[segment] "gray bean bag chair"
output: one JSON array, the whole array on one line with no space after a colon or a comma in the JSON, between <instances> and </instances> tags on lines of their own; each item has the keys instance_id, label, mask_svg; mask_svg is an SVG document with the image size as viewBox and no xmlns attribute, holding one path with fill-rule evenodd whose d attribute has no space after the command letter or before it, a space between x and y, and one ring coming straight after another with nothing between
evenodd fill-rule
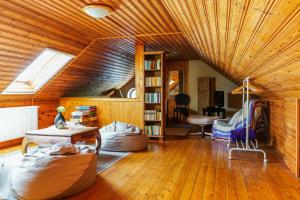
<instances>
[{"instance_id":1,"label":"gray bean bag chair","mask_svg":"<svg viewBox=\"0 0 300 200\"><path fill-rule=\"evenodd\" d=\"M95 150L92 148L85 145L75 146L69 143L59 143L49 148L39 149L34 152L26 154L21 162L20 166L13 170L11 180L11 190L16 198L21 199L58 199L69 196L82 191L90 186L94 183L97 174L96 169L97 164Z\"/></svg>"},{"instance_id":2,"label":"gray bean bag chair","mask_svg":"<svg viewBox=\"0 0 300 200\"><path fill-rule=\"evenodd\" d=\"M115 121L113 123L106 126L105 126L99 130L101 135L101 150L106 151L123 151L127 152L138 151L144 150L147 146L148 139L147 135L143 134L141 129L133 125L121 122Z\"/></svg>"}]
</instances>

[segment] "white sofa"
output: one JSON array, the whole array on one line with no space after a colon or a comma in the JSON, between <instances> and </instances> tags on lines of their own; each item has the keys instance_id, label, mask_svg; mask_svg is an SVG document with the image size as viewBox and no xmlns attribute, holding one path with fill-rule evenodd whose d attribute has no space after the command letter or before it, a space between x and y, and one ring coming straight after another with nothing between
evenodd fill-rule
<instances>
[{"instance_id":1,"label":"white sofa","mask_svg":"<svg viewBox=\"0 0 300 200\"><path fill-rule=\"evenodd\" d=\"M105 126L99 130L99 131L101 135L101 150L106 151L126 151L124 152L139 151L144 150L147 146L148 139L147 135L143 134L141 129L133 125L121 122L115 121L110 124Z\"/></svg>"},{"instance_id":2,"label":"white sofa","mask_svg":"<svg viewBox=\"0 0 300 200\"><path fill-rule=\"evenodd\" d=\"M25 154L20 166L13 170L11 180L11 189L17 199L58 199L66 197L82 191L90 186L94 183L97 174L96 169L97 162L96 157L95 150L87 146L76 147L77 151L75 154L70 154L70 148L62 151L55 151L47 149L41 150L37 150L31 153Z\"/></svg>"}]
</instances>

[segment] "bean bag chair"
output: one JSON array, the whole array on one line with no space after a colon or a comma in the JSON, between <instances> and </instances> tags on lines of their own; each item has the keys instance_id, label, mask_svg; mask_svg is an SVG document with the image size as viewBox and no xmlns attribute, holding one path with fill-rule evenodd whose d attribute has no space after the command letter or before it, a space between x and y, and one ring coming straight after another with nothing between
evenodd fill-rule
<instances>
[{"instance_id":1,"label":"bean bag chair","mask_svg":"<svg viewBox=\"0 0 300 200\"><path fill-rule=\"evenodd\" d=\"M101 150L106 151L123 151L127 152L138 151L144 150L147 146L148 139L147 135L143 134L141 129L133 125L121 122L115 121L112 124L105 126L99 130L99 131L101 135Z\"/></svg>"},{"instance_id":2,"label":"bean bag chair","mask_svg":"<svg viewBox=\"0 0 300 200\"><path fill-rule=\"evenodd\" d=\"M96 163L97 165L95 150L85 145L75 146L69 143L59 144L54 145L50 148L39 149L31 153L26 154L18 167L13 170L11 180L11 189L14 195L18 199L58 199L66 197L82 191L92 185L96 178Z\"/></svg>"},{"instance_id":3,"label":"bean bag chair","mask_svg":"<svg viewBox=\"0 0 300 200\"><path fill-rule=\"evenodd\" d=\"M2 169L4 166L4 161L1 157L0 160L0 174L2 170Z\"/></svg>"}]
</instances>

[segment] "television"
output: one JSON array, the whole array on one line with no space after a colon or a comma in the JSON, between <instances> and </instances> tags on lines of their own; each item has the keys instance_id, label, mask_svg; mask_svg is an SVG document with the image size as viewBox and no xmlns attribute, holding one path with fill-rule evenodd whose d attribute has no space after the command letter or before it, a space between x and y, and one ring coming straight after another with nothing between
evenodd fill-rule
<instances>
[{"instance_id":1,"label":"television","mask_svg":"<svg viewBox=\"0 0 300 200\"><path fill-rule=\"evenodd\" d=\"M224 91L214 91L214 106L220 107L224 107Z\"/></svg>"}]
</instances>

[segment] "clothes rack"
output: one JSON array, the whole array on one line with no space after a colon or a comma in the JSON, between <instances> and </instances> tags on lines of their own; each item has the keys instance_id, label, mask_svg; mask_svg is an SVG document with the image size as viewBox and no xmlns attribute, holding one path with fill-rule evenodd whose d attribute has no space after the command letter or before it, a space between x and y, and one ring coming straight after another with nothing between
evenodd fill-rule
<instances>
[{"instance_id":1,"label":"clothes rack","mask_svg":"<svg viewBox=\"0 0 300 200\"><path fill-rule=\"evenodd\" d=\"M243 109L242 116L243 124L243 128L245 128L245 142L242 141L244 140L238 140L238 139L235 141L236 147L230 148L230 143L228 144L229 148L229 159L232 159L232 153L233 151L254 152L258 152L263 153L264 159L264 163L267 163L267 158L266 154L264 150L258 148L258 143L256 137L254 142L251 140L249 140L249 130L250 126L249 121L249 109L250 103L249 105L250 98L250 94L255 94L263 92L263 90L257 87L256 87L250 83L250 77L248 77L243 80L243 85L237 88L232 91L232 94L242 94L242 103ZM245 119L245 114L246 116L246 128L245 125L244 121Z\"/></svg>"}]
</instances>

